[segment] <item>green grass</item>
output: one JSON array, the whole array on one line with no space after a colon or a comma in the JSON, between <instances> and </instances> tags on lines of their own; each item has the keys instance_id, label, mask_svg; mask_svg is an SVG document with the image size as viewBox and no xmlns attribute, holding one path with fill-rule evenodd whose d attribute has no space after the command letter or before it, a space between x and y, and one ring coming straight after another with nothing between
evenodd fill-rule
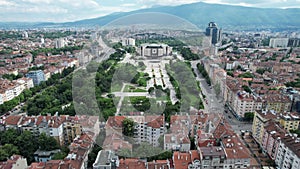
<instances>
[{"instance_id":1,"label":"green grass","mask_svg":"<svg viewBox=\"0 0 300 169\"><path fill-rule=\"evenodd\" d=\"M140 87L136 87L131 85L126 85L125 90L124 88L124 92L147 92L147 90L139 88Z\"/></svg>"},{"instance_id":2,"label":"green grass","mask_svg":"<svg viewBox=\"0 0 300 169\"><path fill-rule=\"evenodd\" d=\"M135 92L147 92L147 90L142 89L138 88L132 91Z\"/></svg>"},{"instance_id":3,"label":"green grass","mask_svg":"<svg viewBox=\"0 0 300 169\"><path fill-rule=\"evenodd\" d=\"M111 84L111 92L120 92L122 88L122 85L121 84L113 83L115 84Z\"/></svg>"}]
</instances>

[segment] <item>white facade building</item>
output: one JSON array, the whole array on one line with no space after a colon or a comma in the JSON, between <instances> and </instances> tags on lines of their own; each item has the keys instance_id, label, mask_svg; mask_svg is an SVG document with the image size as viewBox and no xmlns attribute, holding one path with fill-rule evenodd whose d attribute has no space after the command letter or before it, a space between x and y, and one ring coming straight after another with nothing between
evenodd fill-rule
<instances>
[{"instance_id":1,"label":"white facade building","mask_svg":"<svg viewBox=\"0 0 300 169\"><path fill-rule=\"evenodd\" d=\"M4 103L6 101L10 101L11 100L15 97L14 92L14 88L7 88L5 92L5 98L7 99L4 99Z\"/></svg>"},{"instance_id":2,"label":"white facade building","mask_svg":"<svg viewBox=\"0 0 300 169\"><path fill-rule=\"evenodd\" d=\"M33 80L30 78L22 77L24 78L17 79L17 83L18 83L23 86L20 87L23 89L23 90L33 88L34 87Z\"/></svg>"},{"instance_id":3,"label":"white facade building","mask_svg":"<svg viewBox=\"0 0 300 169\"><path fill-rule=\"evenodd\" d=\"M3 98L3 94L1 92L0 94L0 105L4 103Z\"/></svg>"},{"instance_id":4,"label":"white facade building","mask_svg":"<svg viewBox=\"0 0 300 169\"><path fill-rule=\"evenodd\" d=\"M62 144L64 140L63 135L63 123L58 123L60 124L55 124L50 127L49 130L49 134L52 138L53 137Z\"/></svg>"},{"instance_id":5,"label":"white facade building","mask_svg":"<svg viewBox=\"0 0 300 169\"><path fill-rule=\"evenodd\" d=\"M17 83L13 89L14 94L14 98L15 97L19 96L23 91L25 89L21 86L23 85L18 84Z\"/></svg>"},{"instance_id":6,"label":"white facade building","mask_svg":"<svg viewBox=\"0 0 300 169\"><path fill-rule=\"evenodd\" d=\"M121 40L122 46L135 46L135 39L131 38L126 38L128 39L123 39Z\"/></svg>"},{"instance_id":7,"label":"white facade building","mask_svg":"<svg viewBox=\"0 0 300 169\"><path fill-rule=\"evenodd\" d=\"M59 38L61 39L57 39L55 42L55 48L61 48L65 47L66 42L65 41L63 38Z\"/></svg>"},{"instance_id":8,"label":"white facade building","mask_svg":"<svg viewBox=\"0 0 300 169\"><path fill-rule=\"evenodd\" d=\"M167 46L169 45L161 44L142 44L141 46L137 48L137 52L140 56L147 57L153 57L155 58L164 56L168 56L172 55L172 47Z\"/></svg>"},{"instance_id":9,"label":"white facade building","mask_svg":"<svg viewBox=\"0 0 300 169\"><path fill-rule=\"evenodd\" d=\"M165 132L165 129L164 116L130 116L127 118L129 118L133 119L136 123L135 128L134 137L137 143L147 142L148 143L156 147L160 146L159 145L159 141L158 141L161 135L162 137Z\"/></svg>"},{"instance_id":10,"label":"white facade building","mask_svg":"<svg viewBox=\"0 0 300 169\"><path fill-rule=\"evenodd\" d=\"M269 47L277 48L278 47L287 47L288 45L288 43L289 39L287 38L271 38L270 40Z\"/></svg>"},{"instance_id":11,"label":"white facade building","mask_svg":"<svg viewBox=\"0 0 300 169\"><path fill-rule=\"evenodd\" d=\"M281 169L300 169L300 161L299 154L300 156L299 146L300 141L299 139L295 139L292 137L287 137L289 138L284 138L282 139L278 149L277 155L275 161L275 162L278 166Z\"/></svg>"},{"instance_id":12,"label":"white facade building","mask_svg":"<svg viewBox=\"0 0 300 169\"><path fill-rule=\"evenodd\" d=\"M103 150L99 151L96 159L93 165L93 169L110 169L114 168L119 167L119 160L117 156L111 151L109 150Z\"/></svg>"}]
</instances>

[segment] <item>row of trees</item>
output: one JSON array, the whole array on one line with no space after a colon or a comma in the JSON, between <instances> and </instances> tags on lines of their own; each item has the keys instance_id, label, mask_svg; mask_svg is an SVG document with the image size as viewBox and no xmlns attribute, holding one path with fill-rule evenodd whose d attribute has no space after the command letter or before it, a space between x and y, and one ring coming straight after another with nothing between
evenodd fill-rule
<instances>
[{"instance_id":1,"label":"row of trees","mask_svg":"<svg viewBox=\"0 0 300 169\"><path fill-rule=\"evenodd\" d=\"M196 60L200 59L200 56L199 55L192 52L190 48L185 47L181 47L179 48L178 49L180 53L181 53L183 58L186 60Z\"/></svg>"},{"instance_id":2,"label":"row of trees","mask_svg":"<svg viewBox=\"0 0 300 169\"><path fill-rule=\"evenodd\" d=\"M52 95L49 90L48 94L47 92L48 90L45 91L45 95L37 95L36 97L32 97L39 93L43 90L55 84L61 84L59 92L63 92L61 94L65 92L64 90L65 90L66 85L70 84L69 81L60 81L60 79L65 77L69 75L76 68L72 67L74 68L67 68L60 74L51 75L53 76L45 82L43 82L38 86L33 87L29 90L27 89L23 91L20 95L11 100L4 103L4 104L0 105L0 110L1 114L3 114L11 110L19 104L23 102L27 102L27 106L24 107L23 111L29 110L29 114L34 115L32 114L36 115L40 113L45 107L37 105L39 104L34 101L40 100L38 101L42 102L48 100L49 96L47 95ZM67 97L65 96L64 96L59 98L63 100ZM70 91L66 91L65 95L67 93L71 94L70 93ZM40 108L37 111L36 107Z\"/></svg>"},{"instance_id":3,"label":"row of trees","mask_svg":"<svg viewBox=\"0 0 300 169\"><path fill-rule=\"evenodd\" d=\"M170 37L157 37L155 38L150 38L138 40L136 40L136 45L139 45L145 43L162 43L167 44L172 47L174 48L178 47L177 48L186 46L186 44L185 44L181 41L177 39Z\"/></svg>"},{"instance_id":4,"label":"row of trees","mask_svg":"<svg viewBox=\"0 0 300 169\"><path fill-rule=\"evenodd\" d=\"M299 78L297 79L295 80L297 81L288 82L285 84L287 87L291 87L300 88L300 78Z\"/></svg>"},{"instance_id":5,"label":"row of trees","mask_svg":"<svg viewBox=\"0 0 300 169\"><path fill-rule=\"evenodd\" d=\"M50 53L54 55L61 54L61 52L65 52L64 53L68 51L71 52L76 51L74 50L79 50L83 49L83 46L85 45L82 45L78 46L68 46L61 48L41 48L30 52L33 56L34 57L41 53L48 54L46 53Z\"/></svg>"},{"instance_id":6,"label":"row of trees","mask_svg":"<svg viewBox=\"0 0 300 169\"><path fill-rule=\"evenodd\" d=\"M2 78L10 80L10 81L18 79L24 77L22 75L18 74L19 75L11 74L5 74L1 76L3 77Z\"/></svg>"},{"instance_id":7,"label":"row of trees","mask_svg":"<svg viewBox=\"0 0 300 169\"><path fill-rule=\"evenodd\" d=\"M73 99L79 112L83 114L95 115L99 115L102 120L107 120L109 116L113 116L116 111L116 107L114 103L114 96L110 94L113 91L120 91L122 81L116 80L117 84L113 85L112 82L118 73L114 73L119 69L118 64L117 64L120 59L124 57L125 51L121 50L116 50L116 52L110 55L109 59L104 61L100 63L92 62L88 65L86 70L81 70L77 71L73 78L73 89ZM109 94L109 97L105 97L102 95L106 95ZM92 99L96 97L96 102ZM123 70L119 72L124 72Z\"/></svg>"},{"instance_id":8,"label":"row of trees","mask_svg":"<svg viewBox=\"0 0 300 169\"><path fill-rule=\"evenodd\" d=\"M53 39L66 37L72 35L76 35L76 32L74 31L57 31L53 32L36 32L35 34L38 36L42 35L45 38Z\"/></svg>"},{"instance_id":9,"label":"row of trees","mask_svg":"<svg viewBox=\"0 0 300 169\"><path fill-rule=\"evenodd\" d=\"M0 40L11 39L20 39L22 38L22 34L21 32L9 31L4 31L6 32L2 31L0 33Z\"/></svg>"},{"instance_id":10,"label":"row of trees","mask_svg":"<svg viewBox=\"0 0 300 169\"><path fill-rule=\"evenodd\" d=\"M248 72L241 74L237 77L244 78L254 78L255 77L252 73Z\"/></svg>"},{"instance_id":11,"label":"row of trees","mask_svg":"<svg viewBox=\"0 0 300 169\"><path fill-rule=\"evenodd\" d=\"M190 66L191 66L189 62L174 62L176 63L171 63L170 66L167 66L167 72L172 76L171 81L176 80L178 86L174 86L174 88L180 88L180 94L181 96L177 99L180 99L181 105L181 111L188 112L189 112L190 107L195 107L193 108L199 109L202 103L200 99L199 98L199 91L200 93L199 87L194 77L193 71L192 70ZM175 79L172 78L174 77Z\"/></svg>"},{"instance_id":12,"label":"row of trees","mask_svg":"<svg viewBox=\"0 0 300 169\"><path fill-rule=\"evenodd\" d=\"M207 72L202 64L198 63L197 66L197 67L199 71L206 80L206 81L208 85L211 85L211 81L209 76Z\"/></svg>"},{"instance_id":13,"label":"row of trees","mask_svg":"<svg viewBox=\"0 0 300 169\"><path fill-rule=\"evenodd\" d=\"M54 114L57 112L61 112L62 114L75 115L75 113L74 109L70 106L69 108L62 110L62 105L64 105L69 104L72 100L72 77L67 75L69 75L74 71L75 67L71 68L68 68L64 70L61 74L56 74L51 76L51 78L47 81L42 83L38 86L32 89L31 90L31 94L33 97L29 99L28 100L26 106L24 106L24 111L28 111L28 115L35 115L44 114L44 115L48 113ZM30 97L30 92L29 95Z\"/></svg>"}]
</instances>

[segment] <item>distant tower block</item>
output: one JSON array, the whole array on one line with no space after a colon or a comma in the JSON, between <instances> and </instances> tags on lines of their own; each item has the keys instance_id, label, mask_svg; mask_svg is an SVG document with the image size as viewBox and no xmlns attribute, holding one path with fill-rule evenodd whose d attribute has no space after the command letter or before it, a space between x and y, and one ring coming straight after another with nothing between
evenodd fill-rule
<instances>
[{"instance_id":1,"label":"distant tower block","mask_svg":"<svg viewBox=\"0 0 300 169\"><path fill-rule=\"evenodd\" d=\"M45 39L43 38L41 38L41 44L44 44L45 43Z\"/></svg>"},{"instance_id":2,"label":"distant tower block","mask_svg":"<svg viewBox=\"0 0 300 169\"><path fill-rule=\"evenodd\" d=\"M62 38L58 39L57 39L55 43L55 48L61 48L65 47L65 40Z\"/></svg>"},{"instance_id":3,"label":"distant tower block","mask_svg":"<svg viewBox=\"0 0 300 169\"><path fill-rule=\"evenodd\" d=\"M135 46L135 39L131 38L127 38L129 39L122 39L121 41L123 46Z\"/></svg>"},{"instance_id":4,"label":"distant tower block","mask_svg":"<svg viewBox=\"0 0 300 169\"><path fill-rule=\"evenodd\" d=\"M218 28L216 23L215 22L211 22L208 25L207 29L206 27L206 36L210 36L211 38L211 43L215 45L216 44L220 42L221 42L222 38L222 29L220 29Z\"/></svg>"}]
</instances>

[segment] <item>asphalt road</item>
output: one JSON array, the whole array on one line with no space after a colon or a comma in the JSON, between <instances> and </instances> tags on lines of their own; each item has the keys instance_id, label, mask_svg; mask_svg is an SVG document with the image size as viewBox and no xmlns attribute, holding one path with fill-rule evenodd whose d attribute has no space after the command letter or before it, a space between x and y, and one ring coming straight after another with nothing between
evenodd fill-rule
<instances>
[{"instance_id":1,"label":"asphalt road","mask_svg":"<svg viewBox=\"0 0 300 169\"><path fill-rule=\"evenodd\" d=\"M202 93L206 96L207 104L205 102L205 111L206 109L208 113L218 113L223 114L224 110L224 106L222 102L221 103L222 99L221 98L217 98L217 96L212 86L209 86L206 81L200 73L197 68L197 64L201 61L192 61L191 64L192 67L196 75L197 75L196 80L200 82L200 87L202 91Z\"/></svg>"},{"instance_id":2,"label":"asphalt road","mask_svg":"<svg viewBox=\"0 0 300 169\"><path fill-rule=\"evenodd\" d=\"M235 117L230 111L225 111L224 105L221 98L216 96L213 86L209 86L206 82L206 81L200 73L197 68L197 64L201 62L199 61L191 61L191 65L196 75L197 75L196 80L200 82L200 87L204 95L206 96L207 104L206 104L204 100L205 111L209 113L217 113L225 117L225 118L229 123L232 127L235 132L240 133L242 129L243 130L247 131L245 130L251 131L252 125L252 123L239 121Z\"/></svg>"}]
</instances>

